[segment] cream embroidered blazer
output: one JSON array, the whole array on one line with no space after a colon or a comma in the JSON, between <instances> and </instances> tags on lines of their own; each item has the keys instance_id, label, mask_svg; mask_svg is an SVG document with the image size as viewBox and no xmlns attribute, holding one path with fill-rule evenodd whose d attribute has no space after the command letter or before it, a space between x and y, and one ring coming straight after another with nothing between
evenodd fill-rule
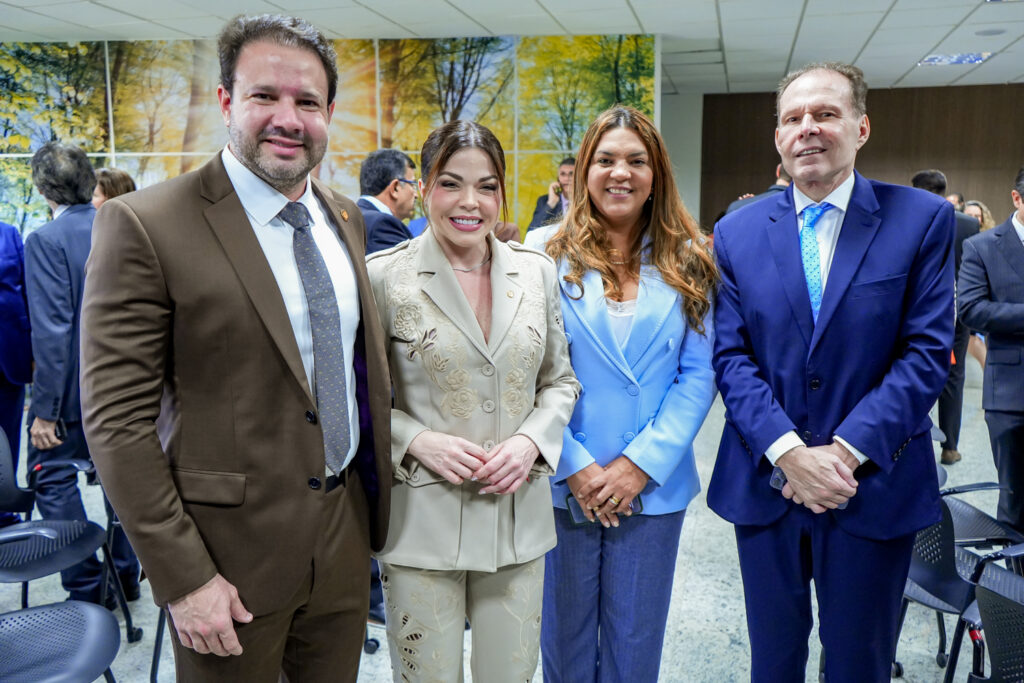
<instances>
[{"instance_id":1,"label":"cream embroidered blazer","mask_svg":"<svg viewBox=\"0 0 1024 683\"><path fill-rule=\"evenodd\" d=\"M382 561L410 567L487 571L535 559L556 545L548 478L557 466L562 446L562 435L580 390L569 361L554 264L548 256L517 244L506 244L488 236L491 252L492 323L489 341L484 340L481 329L438 242L428 228L420 237L368 257L368 270L385 336L395 395L392 416L392 457L396 482L392 492L391 527L386 545L377 555ZM541 451L528 480L513 495L478 494L483 485L469 481L455 486L405 453L412 440L427 429L465 438L488 450L514 434L527 435Z\"/></svg>"}]
</instances>

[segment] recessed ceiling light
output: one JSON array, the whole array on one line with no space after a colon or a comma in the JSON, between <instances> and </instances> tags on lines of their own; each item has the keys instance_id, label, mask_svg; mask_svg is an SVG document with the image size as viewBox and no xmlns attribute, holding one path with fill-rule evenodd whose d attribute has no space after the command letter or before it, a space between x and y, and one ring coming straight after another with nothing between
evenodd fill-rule
<instances>
[{"instance_id":1,"label":"recessed ceiling light","mask_svg":"<svg viewBox=\"0 0 1024 683\"><path fill-rule=\"evenodd\" d=\"M975 35L984 37L1000 35L1006 33L1006 29L995 28L990 29L986 29L980 30L975 32Z\"/></svg>"},{"instance_id":2,"label":"recessed ceiling light","mask_svg":"<svg viewBox=\"0 0 1024 683\"><path fill-rule=\"evenodd\" d=\"M930 55L918 62L918 66L970 65L982 63L992 56L993 52L977 52L973 53L966 53L942 55Z\"/></svg>"}]
</instances>

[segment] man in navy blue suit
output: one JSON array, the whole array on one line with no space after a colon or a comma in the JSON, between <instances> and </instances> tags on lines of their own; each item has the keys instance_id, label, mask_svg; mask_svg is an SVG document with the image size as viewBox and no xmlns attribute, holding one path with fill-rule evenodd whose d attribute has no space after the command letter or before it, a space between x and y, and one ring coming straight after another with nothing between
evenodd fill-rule
<instances>
[{"instance_id":1,"label":"man in navy blue suit","mask_svg":"<svg viewBox=\"0 0 1024 683\"><path fill-rule=\"evenodd\" d=\"M415 163L405 154L395 149L382 149L371 152L360 167L360 195L357 204L362 213L367 232L366 255L386 249L413 237L403 221L413 216L417 191L417 182L415 178Z\"/></svg>"},{"instance_id":2,"label":"man in navy blue suit","mask_svg":"<svg viewBox=\"0 0 1024 683\"><path fill-rule=\"evenodd\" d=\"M0 336L0 425L9 442L13 458L12 467L16 472L20 446L20 434L24 402L24 385L31 381L31 351L29 322L25 289L24 254L21 236L15 226L0 222L0 328L3 332ZM12 513L0 512L0 527L19 521L19 517Z\"/></svg>"},{"instance_id":3,"label":"man in navy blue suit","mask_svg":"<svg viewBox=\"0 0 1024 683\"><path fill-rule=\"evenodd\" d=\"M922 191L868 180L854 170L856 155L870 135L863 72L849 64L811 64L787 76L778 87L776 146L795 183L776 199L757 202L725 216L715 228L715 248L722 279L715 312L716 339L713 363L728 414L708 495L709 507L734 524L744 587L754 681L804 681L812 616L809 584L815 582L827 681L889 681L899 606L908 571L915 532L939 520L938 488L928 414L946 380L953 334L953 208L947 201Z\"/></svg>"},{"instance_id":4,"label":"man in navy blue suit","mask_svg":"<svg viewBox=\"0 0 1024 683\"><path fill-rule=\"evenodd\" d=\"M79 331L85 264L90 251L92 227L95 211L91 203L95 180L93 169L84 152L79 147L52 142L41 147L31 159L33 183L53 211L53 220L31 233L25 241L26 278L32 349L35 361L32 396L28 417L30 442L27 451L29 470L42 462L67 458L91 459L82 430L79 390ZM37 480L36 506L43 518L86 520L75 470L70 467L40 469ZM101 565L95 556L62 572L62 583L72 599L99 602ZM112 549L117 569L128 599L139 598L139 565L124 534L118 528Z\"/></svg>"},{"instance_id":5,"label":"man in navy blue suit","mask_svg":"<svg viewBox=\"0 0 1024 683\"><path fill-rule=\"evenodd\" d=\"M1003 224L969 239L964 244L958 287L958 310L966 327L985 333L988 350L983 383L983 406L989 431L991 446L1000 484L1005 487L1000 493L997 518L1024 533L1024 166L1016 177L1011 197L1016 210Z\"/></svg>"}]
</instances>

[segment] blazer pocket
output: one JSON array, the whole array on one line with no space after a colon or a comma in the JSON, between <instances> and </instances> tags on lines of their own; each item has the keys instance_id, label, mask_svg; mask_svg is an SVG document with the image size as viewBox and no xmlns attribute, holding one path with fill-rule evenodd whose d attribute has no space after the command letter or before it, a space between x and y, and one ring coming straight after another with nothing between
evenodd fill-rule
<instances>
[{"instance_id":1,"label":"blazer pocket","mask_svg":"<svg viewBox=\"0 0 1024 683\"><path fill-rule=\"evenodd\" d=\"M445 478L419 463L419 461L415 461L410 468L410 472L409 476L404 483L410 487L417 488L437 483L448 482Z\"/></svg>"},{"instance_id":2,"label":"blazer pocket","mask_svg":"<svg viewBox=\"0 0 1024 683\"><path fill-rule=\"evenodd\" d=\"M907 278L906 273L898 276L860 282L855 282L850 285L848 298L851 300L890 294L904 289Z\"/></svg>"},{"instance_id":3,"label":"blazer pocket","mask_svg":"<svg viewBox=\"0 0 1024 683\"><path fill-rule=\"evenodd\" d=\"M213 505L237 506L245 502L246 474L236 473L172 468L172 475L181 498L184 502Z\"/></svg>"},{"instance_id":4,"label":"blazer pocket","mask_svg":"<svg viewBox=\"0 0 1024 683\"><path fill-rule=\"evenodd\" d=\"M1013 348L994 349L990 348L986 357L987 362L994 364L1009 365L1018 365L1021 361L1021 350Z\"/></svg>"}]
</instances>

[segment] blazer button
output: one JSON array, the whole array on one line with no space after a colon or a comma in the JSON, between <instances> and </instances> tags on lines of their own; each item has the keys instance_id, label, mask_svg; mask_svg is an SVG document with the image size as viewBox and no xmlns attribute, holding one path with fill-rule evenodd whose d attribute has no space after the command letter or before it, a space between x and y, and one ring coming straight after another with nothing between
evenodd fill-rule
<instances>
[{"instance_id":1,"label":"blazer button","mask_svg":"<svg viewBox=\"0 0 1024 683\"><path fill-rule=\"evenodd\" d=\"M485 451L489 451L495 447L495 442L492 440L486 440L482 443L482 447Z\"/></svg>"},{"instance_id":2,"label":"blazer button","mask_svg":"<svg viewBox=\"0 0 1024 683\"><path fill-rule=\"evenodd\" d=\"M816 377L811 379L809 385L811 390L818 390L821 386L821 379Z\"/></svg>"},{"instance_id":3,"label":"blazer button","mask_svg":"<svg viewBox=\"0 0 1024 683\"><path fill-rule=\"evenodd\" d=\"M626 432L623 436L624 441L628 443L629 443L636 437L635 433L631 432Z\"/></svg>"},{"instance_id":4,"label":"blazer button","mask_svg":"<svg viewBox=\"0 0 1024 683\"><path fill-rule=\"evenodd\" d=\"M495 408L494 402L490 400L485 400L482 405L483 412L489 413L493 412Z\"/></svg>"},{"instance_id":5,"label":"blazer button","mask_svg":"<svg viewBox=\"0 0 1024 683\"><path fill-rule=\"evenodd\" d=\"M418 471L411 476L410 480L414 482L418 482L420 479L420 475Z\"/></svg>"},{"instance_id":6,"label":"blazer button","mask_svg":"<svg viewBox=\"0 0 1024 683\"><path fill-rule=\"evenodd\" d=\"M308 487L314 490L317 490L321 488L321 482L320 478L316 477L311 477L308 481Z\"/></svg>"},{"instance_id":7,"label":"blazer button","mask_svg":"<svg viewBox=\"0 0 1024 683\"><path fill-rule=\"evenodd\" d=\"M578 441L581 442L585 441L586 437L585 433L581 432L578 432L574 433L573 438Z\"/></svg>"},{"instance_id":8,"label":"blazer button","mask_svg":"<svg viewBox=\"0 0 1024 683\"><path fill-rule=\"evenodd\" d=\"M628 385L626 388L627 393L632 396L637 396L639 393L639 388L634 385Z\"/></svg>"},{"instance_id":9,"label":"blazer button","mask_svg":"<svg viewBox=\"0 0 1024 683\"><path fill-rule=\"evenodd\" d=\"M802 434L802 439L804 440L805 444L809 444L811 442L812 438L812 434L809 430L805 430Z\"/></svg>"},{"instance_id":10,"label":"blazer button","mask_svg":"<svg viewBox=\"0 0 1024 683\"><path fill-rule=\"evenodd\" d=\"M308 409L305 413L305 418L308 423L313 424L317 424L317 418L316 413Z\"/></svg>"},{"instance_id":11,"label":"blazer button","mask_svg":"<svg viewBox=\"0 0 1024 683\"><path fill-rule=\"evenodd\" d=\"M488 377L493 376L495 372L495 366L488 364L481 367L481 371L483 375Z\"/></svg>"}]
</instances>

